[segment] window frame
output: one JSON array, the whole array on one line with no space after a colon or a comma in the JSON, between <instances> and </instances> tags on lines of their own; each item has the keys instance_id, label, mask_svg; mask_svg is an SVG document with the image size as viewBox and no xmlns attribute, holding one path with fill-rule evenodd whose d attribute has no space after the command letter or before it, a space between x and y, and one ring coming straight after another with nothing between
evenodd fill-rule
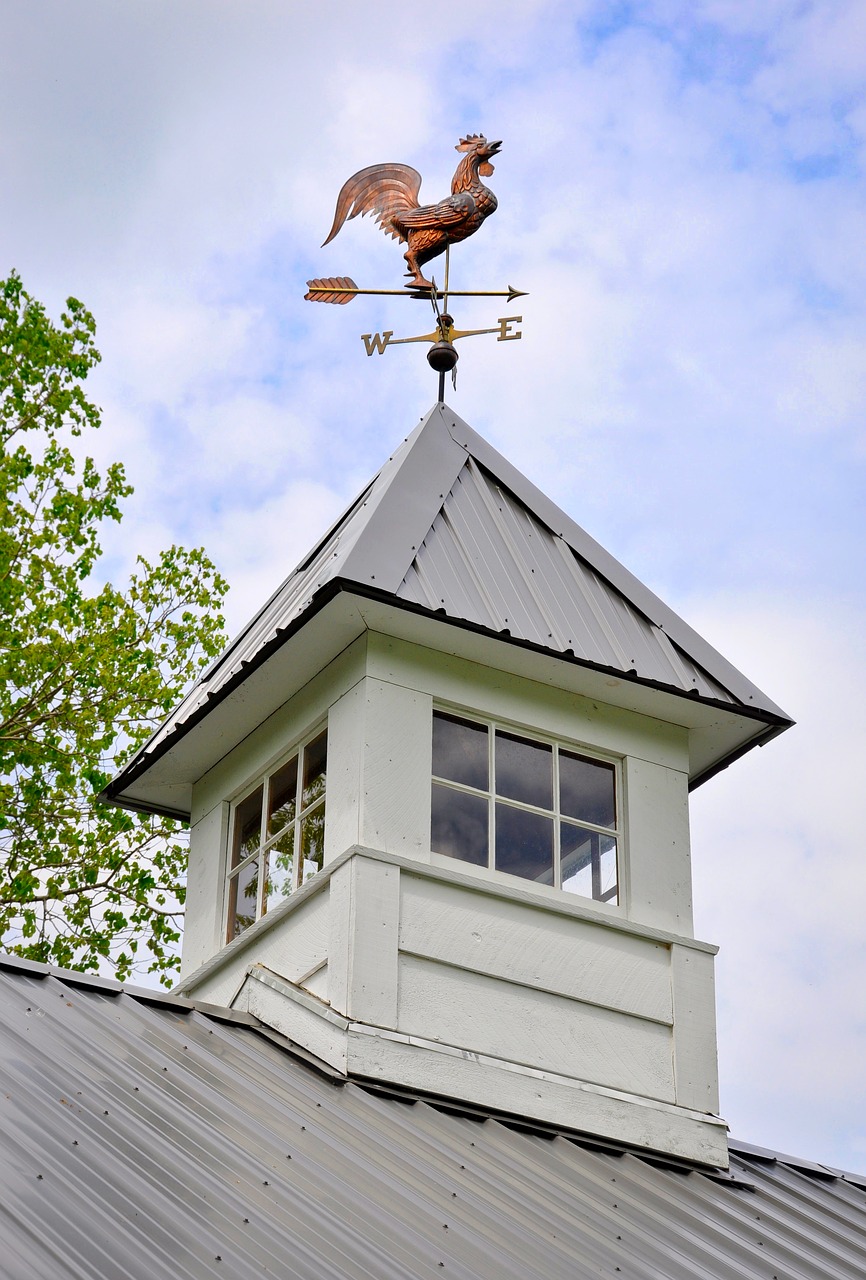
<instances>
[{"instance_id":1,"label":"window frame","mask_svg":"<svg viewBox=\"0 0 866 1280\"><path fill-rule=\"evenodd\" d=\"M465 861L437 851L432 844L432 817L431 822L431 853L448 861L522 881L537 887L550 888L571 898L611 910L625 910L625 801L623 757L587 747L582 743L494 716L486 715L446 703L434 702L432 710L433 717L439 714L487 729L487 759L488 783L487 790L436 775L431 768L431 787L436 784L473 796L485 798L488 807L486 864ZM496 811L497 803L551 819L553 824L553 878L550 884L496 867ZM498 793L496 789L495 757L495 739L497 731L529 743L551 748L552 755L553 808L549 809ZM561 840L563 823L596 834L613 838L616 843L616 901L562 888L562 861ZM613 771L615 827L605 827L561 812L560 752L611 767Z\"/></svg>"},{"instance_id":2,"label":"window frame","mask_svg":"<svg viewBox=\"0 0 866 1280\"><path fill-rule=\"evenodd\" d=\"M223 882L224 903L223 907L224 945L234 941L267 916L267 856L285 833L285 826L268 836L268 826L270 818L270 786L281 770L293 760L297 760L292 839L292 887L287 898L296 892L312 876L302 877L301 840L304 820L318 808L326 810L327 794L327 771L328 723L325 719L308 731L287 750L274 759L261 773L246 782L229 802ZM258 840L256 849L234 863L238 815L242 805L260 789L262 793ZM256 864L258 877L254 919L238 932L233 928L239 915L237 897L232 907L232 881L239 881L244 870ZM317 795L306 805L302 804L306 752L324 733L325 737L325 786L321 795ZM323 834L322 860L324 865L324 838Z\"/></svg>"}]
</instances>

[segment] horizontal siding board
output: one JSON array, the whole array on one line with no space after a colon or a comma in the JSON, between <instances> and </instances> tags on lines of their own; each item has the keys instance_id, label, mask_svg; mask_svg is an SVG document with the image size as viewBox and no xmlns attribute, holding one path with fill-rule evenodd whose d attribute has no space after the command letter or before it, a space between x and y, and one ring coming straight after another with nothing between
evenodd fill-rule
<instances>
[{"instance_id":1,"label":"horizontal siding board","mask_svg":"<svg viewBox=\"0 0 866 1280\"><path fill-rule=\"evenodd\" d=\"M663 945L622 934L579 920L554 916L513 903L491 902L482 895L429 881L422 888L411 876L401 875L400 949L413 955L444 962L540 990L665 1023L672 1022L670 949Z\"/></svg>"},{"instance_id":2,"label":"horizontal siding board","mask_svg":"<svg viewBox=\"0 0 866 1280\"><path fill-rule=\"evenodd\" d=\"M526 990L488 976L407 955L400 955L397 1029L402 1033L437 1040L471 1052L524 1064L545 1071L666 1102L674 1103L671 1028L550 993Z\"/></svg>"}]
</instances>

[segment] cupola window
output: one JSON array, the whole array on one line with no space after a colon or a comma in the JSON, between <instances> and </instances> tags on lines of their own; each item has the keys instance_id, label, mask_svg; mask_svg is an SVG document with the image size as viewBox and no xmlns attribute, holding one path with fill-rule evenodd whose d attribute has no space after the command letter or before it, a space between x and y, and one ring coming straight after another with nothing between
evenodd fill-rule
<instances>
[{"instance_id":1,"label":"cupola window","mask_svg":"<svg viewBox=\"0 0 866 1280\"><path fill-rule=\"evenodd\" d=\"M612 762L591 757L559 743L522 737L491 721L474 721L442 712L433 713L433 770L431 847L435 852L552 886L599 901L614 904L618 902L617 848L620 835L617 816L616 766Z\"/></svg>"},{"instance_id":2,"label":"cupola window","mask_svg":"<svg viewBox=\"0 0 866 1280\"><path fill-rule=\"evenodd\" d=\"M227 941L231 941L290 894L323 866L327 733L325 729L299 747L292 756L257 782L233 807L229 855Z\"/></svg>"}]
</instances>

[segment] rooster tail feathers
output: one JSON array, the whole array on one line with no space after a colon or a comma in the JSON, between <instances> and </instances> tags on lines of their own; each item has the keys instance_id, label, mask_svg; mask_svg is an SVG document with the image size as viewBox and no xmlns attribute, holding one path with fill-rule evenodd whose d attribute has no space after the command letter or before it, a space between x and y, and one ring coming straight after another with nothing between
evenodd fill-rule
<instances>
[{"instance_id":1,"label":"rooster tail feathers","mask_svg":"<svg viewBox=\"0 0 866 1280\"><path fill-rule=\"evenodd\" d=\"M379 164L361 170L346 181L338 197L332 228L323 245L327 245L338 233L345 222L361 214L372 213L384 232L394 238L401 239L406 238L393 224L394 215L417 207L422 176L411 166L400 164Z\"/></svg>"}]
</instances>

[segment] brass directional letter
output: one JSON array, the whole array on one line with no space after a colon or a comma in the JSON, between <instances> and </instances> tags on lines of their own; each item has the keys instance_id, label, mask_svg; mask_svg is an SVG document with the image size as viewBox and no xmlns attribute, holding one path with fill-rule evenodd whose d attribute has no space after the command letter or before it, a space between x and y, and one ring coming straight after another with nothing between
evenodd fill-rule
<instances>
[{"instance_id":1,"label":"brass directional letter","mask_svg":"<svg viewBox=\"0 0 866 1280\"><path fill-rule=\"evenodd\" d=\"M522 316L501 318L498 320L499 330L497 341L517 340L522 338L522 331L511 332L510 326L522 323Z\"/></svg>"},{"instance_id":2,"label":"brass directional letter","mask_svg":"<svg viewBox=\"0 0 866 1280\"><path fill-rule=\"evenodd\" d=\"M382 333L370 334L365 334L361 335L363 341L365 345L367 357L371 356L375 352L382 354L393 336L393 331L388 330Z\"/></svg>"}]
</instances>

